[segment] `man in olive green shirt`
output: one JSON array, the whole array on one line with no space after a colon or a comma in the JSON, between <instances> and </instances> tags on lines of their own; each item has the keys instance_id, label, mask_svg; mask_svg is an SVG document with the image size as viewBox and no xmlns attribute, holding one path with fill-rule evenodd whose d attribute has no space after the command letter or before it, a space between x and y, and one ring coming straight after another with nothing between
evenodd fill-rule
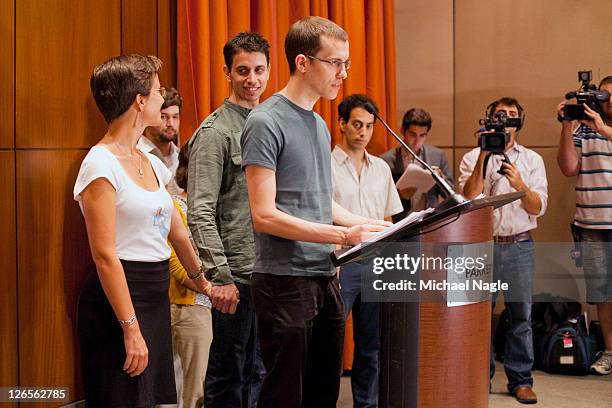
<instances>
[{"instance_id":1,"label":"man in olive green shirt","mask_svg":"<svg viewBox=\"0 0 612 408\"><path fill-rule=\"evenodd\" d=\"M204 405L208 408L225 407L256 407L264 371L258 352L255 313L249 287L255 256L253 235L245 177L241 169L241 151L240 138L247 117L251 110L259 104L259 98L265 89L269 75L269 43L257 33L239 33L224 46L225 74L231 85L231 96L201 124L189 143L188 210L188 223L208 277L213 284L211 299L213 304L213 337L205 383Z\"/></svg>"}]
</instances>

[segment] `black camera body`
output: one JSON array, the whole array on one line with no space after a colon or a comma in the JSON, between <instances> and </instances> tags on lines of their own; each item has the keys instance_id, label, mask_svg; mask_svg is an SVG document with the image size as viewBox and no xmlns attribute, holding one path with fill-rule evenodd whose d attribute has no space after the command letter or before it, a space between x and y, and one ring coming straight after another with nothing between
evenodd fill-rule
<instances>
[{"instance_id":1,"label":"black camera body","mask_svg":"<svg viewBox=\"0 0 612 408\"><path fill-rule=\"evenodd\" d=\"M494 153L503 153L505 150L507 145L510 141L511 135L505 128L515 128L520 129L522 125L522 118L514 118L508 117L504 111L500 111L492 115L487 114L486 118L479 121L479 124L484 125L486 132L480 135L478 141L478 145L482 150Z\"/></svg>"},{"instance_id":2,"label":"black camera body","mask_svg":"<svg viewBox=\"0 0 612 408\"><path fill-rule=\"evenodd\" d=\"M603 112L601 107L601 103L606 101L610 98L610 94L606 91L599 91L595 85L590 83L592 79L592 71L578 71L578 80L582 83L580 89L577 91L568 92L564 97L568 100L576 97L576 104L567 104L564 108L564 120L588 120L589 118L585 113L584 105L585 104L603 116Z\"/></svg>"},{"instance_id":3,"label":"black camera body","mask_svg":"<svg viewBox=\"0 0 612 408\"><path fill-rule=\"evenodd\" d=\"M510 133L503 131L495 131L491 132L480 134L478 141L478 145L482 150L494 153L503 153L507 144L510 139Z\"/></svg>"}]
</instances>

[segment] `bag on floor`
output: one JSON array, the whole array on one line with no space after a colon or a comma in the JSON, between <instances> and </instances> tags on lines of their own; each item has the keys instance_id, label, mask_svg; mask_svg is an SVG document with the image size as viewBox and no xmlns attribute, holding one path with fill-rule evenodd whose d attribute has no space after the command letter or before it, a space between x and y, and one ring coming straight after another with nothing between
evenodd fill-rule
<instances>
[{"instance_id":1,"label":"bag on floor","mask_svg":"<svg viewBox=\"0 0 612 408\"><path fill-rule=\"evenodd\" d=\"M587 375L590 370L590 365L595 361L596 347L596 340L595 336L588 336L586 332L586 326L583 315L577 319L573 319L559 326L544 338L542 345L541 360L542 369L548 373L568 375Z\"/></svg>"}]
</instances>

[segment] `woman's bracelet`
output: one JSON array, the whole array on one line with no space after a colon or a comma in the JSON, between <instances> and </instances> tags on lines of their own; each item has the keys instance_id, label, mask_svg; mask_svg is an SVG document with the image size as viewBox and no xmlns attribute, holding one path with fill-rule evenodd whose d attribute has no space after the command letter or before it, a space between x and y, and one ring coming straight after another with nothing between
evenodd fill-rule
<instances>
[{"instance_id":1,"label":"woman's bracelet","mask_svg":"<svg viewBox=\"0 0 612 408\"><path fill-rule=\"evenodd\" d=\"M130 326L136 323L137 319L135 313L129 318L130 319L124 320L118 319L118 322L123 326Z\"/></svg>"},{"instance_id":2,"label":"woman's bracelet","mask_svg":"<svg viewBox=\"0 0 612 408\"><path fill-rule=\"evenodd\" d=\"M192 280L197 280L204 275L204 267L201 263L198 271L195 275L189 275L188 273L188 277Z\"/></svg>"}]
</instances>

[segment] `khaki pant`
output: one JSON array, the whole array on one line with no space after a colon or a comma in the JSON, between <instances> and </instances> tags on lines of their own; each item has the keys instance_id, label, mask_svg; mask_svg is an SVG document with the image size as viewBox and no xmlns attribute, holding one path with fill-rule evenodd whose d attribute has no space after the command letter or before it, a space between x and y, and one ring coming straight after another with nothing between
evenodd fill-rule
<instances>
[{"instance_id":1,"label":"khaki pant","mask_svg":"<svg viewBox=\"0 0 612 408\"><path fill-rule=\"evenodd\" d=\"M177 408L187 408L202 407L204 392L204 382L209 356L209 351L212 340L212 321L210 308L198 305L181 305L171 304L171 318L172 336L175 365L175 375L177 387Z\"/></svg>"}]
</instances>

